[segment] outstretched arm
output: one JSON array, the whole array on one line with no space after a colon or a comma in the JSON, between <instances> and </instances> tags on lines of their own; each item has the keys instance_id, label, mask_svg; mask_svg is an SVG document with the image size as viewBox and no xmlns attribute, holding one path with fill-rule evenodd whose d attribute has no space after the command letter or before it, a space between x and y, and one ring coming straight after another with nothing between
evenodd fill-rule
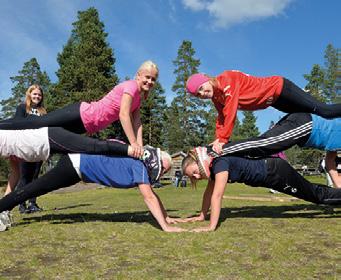
<instances>
[{"instance_id":1,"label":"outstretched arm","mask_svg":"<svg viewBox=\"0 0 341 280\"><path fill-rule=\"evenodd\" d=\"M178 232L185 231L184 229L176 227L170 226L166 221L167 214L163 206L161 201L158 197L154 192L149 184L139 184L139 189L142 195L147 206L151 212L154 217L157 221L162 229L163 230L167 232Z\"/></svg>"},{"instance_id":2,"label":"outstretched arm","mask_svg":"<svg viewBox=\"0 0 341 280\"><path fill-rule=\"evenodd\" d=\"M327 151L325 160L326 166L326 170L330 176L336 188L341 188L341 177L338 173L335 159L336 161L337 152L335 151Z\"/></svg>"},{"instance_id":3,"label":"outstretched arm","mask_svg":"<svg viewBox=\"0 0 341 280\"><path fill-rule=\"evenodd\" d=\"M215 175L215 182L213 192L211 196L210 204L211 204L210 224L206 227L197 228L192 231L196 232L209 231L213 231L216 229L219 219L221 208L221 204L225 188L228 178L228 173L229 172L225 171L219 173Z\"/></svg>"}]
</instances>

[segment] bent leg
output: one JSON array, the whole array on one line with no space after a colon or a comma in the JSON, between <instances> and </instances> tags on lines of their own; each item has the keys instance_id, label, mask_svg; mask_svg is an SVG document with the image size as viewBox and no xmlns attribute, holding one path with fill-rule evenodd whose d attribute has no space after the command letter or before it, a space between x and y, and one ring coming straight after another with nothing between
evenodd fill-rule
<instances>
[{"instance_id":1,"label":"bent leg","mask_svg":"<svg viewBox=\"0 0 341 280\"><path fill-rule=\"evenodd\" d=\"M72 131L76 133L82 133L86 132L82 121L80 115L80 103L75 103L56 110L49 113L43 116L38 117L36 116L29 116L24 119L14 119L4 120L0 122L0 130L30 129L45 127L62 127L68 130Z\"/></svg>"},{"instance_id":2,"label":"bent leg","mask_svg":"<svg viewBox=\"0 0 341 280\"><path fill-rule=\"evenodd\" d=\"M273 107L281 111L288 113L300 112L311 113L321 116L325 118L330 118L341 117L341 104L328 104L321 102L314 98L311 94L306 92L287 79L284 79L284 83L282 91L278 99L273 105Z\"/></svg>"},{"instance_id":3,"label":"bent leg","mask_svg":"<svg viewBox=\"0 0 341 280\"><path fill-rule=\"evenodd\" d=\"M289 114L285 116L273 127L263 134L258 137L255 137L250 139L237 141L225 144L222 148L222 153L218 155L212 150L212 146L208 146L208 154L213 157L216 157L224 155L228 155L248 157L265 157L285 150L297 144L300 145L306 142L311 132L312 126L312 119L310 114L302 113L297 113L293 114Z\"/></svg>"},{"instance_id":4,"label":"bent leg","mask_svg":"<svg viewBox=\"0 0 341 280\"><path fill-rule=\"evenodd\" d=\"M128 156L128 145L115 141L98 140L98 139L80 135L58 127L49 127L48 131L50 146L51 153L76 153L99 154L111 155Z\"/></svg>"},{"instance_id":5,"label":"bent leg","mask_svg":"<svg viewBox=\"0 0 341 280\"><path fill-rule=\"evenodd\" d=\"M302 176L292 167L284 160L276 158L272 159L267 159L268 171L268 176L266 180L266 187L271 188L283 193L308 201L314 203L318 204L341 205L341 189L330 188L324 185L316 184L311 183Z\"/></svg>"},{"instance_id":6,"label":"bent leg","mask_svg":"<svg viewBox=\"0 0 341 280\"><path fill-rule=\"evenodd\" d=\"M30 198L39 196L60 188L68 187L80 181L80 179L71 162L68 156L64 155L53 169L44 175L30 183L21 189L16 189L9 194L3 197L0 201L0 212L8 210L12 210L15 206L25 201Z\"/></svg>"}]
</instances>

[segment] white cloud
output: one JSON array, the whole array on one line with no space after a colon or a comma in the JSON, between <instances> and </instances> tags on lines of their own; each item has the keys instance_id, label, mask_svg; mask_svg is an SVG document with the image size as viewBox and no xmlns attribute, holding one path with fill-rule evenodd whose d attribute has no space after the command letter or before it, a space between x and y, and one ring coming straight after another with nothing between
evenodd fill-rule
<instances>
[{"instance_id":1,"label":"white cloud","mask_svg":"<svg viewBox=\"0 0 341 280\"><path fill-rule=\"evenodd\" d=\"M204 10L208 3L207 1L197 0L183 0L184 6L194 11L197 11Z\"/></svg>"},{"instance_id":2,"label":"white cloud","mask_svg":"<svg viewBox=\"0 0 341 280\"><path fill-rule=\"evenodd\" d=\"M282 13L285 9L293 0L214 0L210 1L198 0L182 0L185 7L194 11L207 11L213 19L213 27L226 28L241 23L254 21L269 17L276 16Z\"/></svg>"}]
</instances>

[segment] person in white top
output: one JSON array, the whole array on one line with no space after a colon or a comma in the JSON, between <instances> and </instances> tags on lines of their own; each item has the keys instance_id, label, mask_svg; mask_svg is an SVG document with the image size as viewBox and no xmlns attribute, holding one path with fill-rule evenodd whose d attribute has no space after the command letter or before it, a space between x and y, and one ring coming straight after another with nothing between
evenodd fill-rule
<instances>
[{"instance_id":1,"label":"person in white top","mask_svg":"<svg viewBox=\"0 0 341 280\"><path fill-rule=\"evenodd\" d=\"M22 159L27 162L34 162L47 160L50 154L55 153L59 153L63 154L72 153L101 154L107 155L130 156L134 156L134 152L131 146L120 142L107 140L100 140L80 135L69 131L59 127L44 127L38 129L16 130L0 130L0 156L10 159L10 168L11 168L8 185L5 195L11 192L17 183L19 178L19 163ZM145 151L144 155L142 159L146 165L154 164L151 160L159 159L159 150L151 147L144 147ZM156 180L159 178L151 178Z\"/></svg>"}]
</instances>

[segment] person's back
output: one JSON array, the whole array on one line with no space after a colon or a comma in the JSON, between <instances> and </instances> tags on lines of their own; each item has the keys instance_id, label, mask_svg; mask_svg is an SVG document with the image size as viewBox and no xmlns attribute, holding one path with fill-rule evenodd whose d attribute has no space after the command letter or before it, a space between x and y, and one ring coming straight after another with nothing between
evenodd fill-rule
<instances>
[{"instance_id":1,"label":"person's back","mask_svg":"<svg viewBox=\"0 0 341 280\"><path fill-rule=\"evenodd\" d=\"M83 182L91 182L113 187L124 188L134 187L140 184L150 184L150 183L146 167L141 160L128 157L120 157L97 155L80 154L80 164L79 168Z\"/></svg>"}]
</instances>

